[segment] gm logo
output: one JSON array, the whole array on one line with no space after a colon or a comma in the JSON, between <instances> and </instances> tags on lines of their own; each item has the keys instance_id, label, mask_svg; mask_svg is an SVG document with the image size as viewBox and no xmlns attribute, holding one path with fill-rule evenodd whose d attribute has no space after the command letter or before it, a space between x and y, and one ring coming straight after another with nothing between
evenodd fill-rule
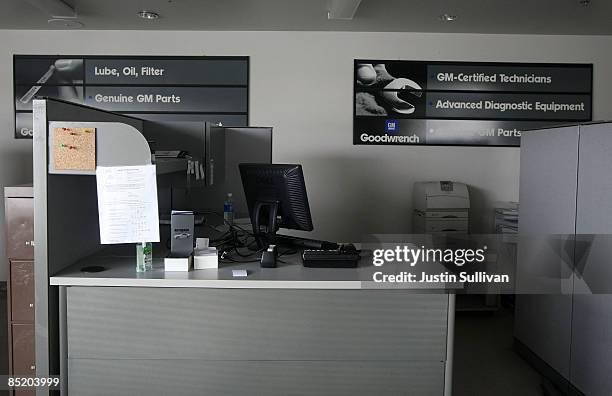
<instances>
[{"instance_id":1,"label":"gm logo","mask_svg":"<svg viewBox=\"0 0 612 396\"><path fill-rule=\"evenodd\" d=\"M24 127L20 129L20 133L22 137L33 137L33 129L27 128L28 127Z\"/></svg>"},{"instance_id":2,"label":"gm logo","mask_svg":"<svg viewBox=\"0 0 612 396\"><path fill-rule=\"evenodd\" d=\"M398 131L398 124L397 120L386 120L385 129L386 132L390 133L394 133Z\"/></svg>"}]
</instances>

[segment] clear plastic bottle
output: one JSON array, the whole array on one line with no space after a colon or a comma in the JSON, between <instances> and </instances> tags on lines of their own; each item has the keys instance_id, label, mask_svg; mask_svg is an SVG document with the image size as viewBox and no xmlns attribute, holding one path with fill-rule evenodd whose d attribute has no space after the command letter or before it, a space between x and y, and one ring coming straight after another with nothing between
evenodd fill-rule
<instances>
[{"instance_id":1,"label":"clear plastic bottle","mask_svg":"<svg viewBox=\"0 0 612 396\"><path fill-rule=\"evenodd\" d=\"M223 214L225 222L229 225L233 224L234 218L234 210L233 206L232 193L227 193L227 195L226 199L224 203L224 212Z\"/></svg>"},{"instance_id":2,"label":"clear plastic bottle","mask_svg":"<svg viewBox=\"0 0 612 396\"><path fill-rule=\"evenodd\" d=\"M152 242L142 242L144 243L137 244L136 248L137 252L137 262L136 271L141 272L152 271Z\"/></svg>"}]
</instances>

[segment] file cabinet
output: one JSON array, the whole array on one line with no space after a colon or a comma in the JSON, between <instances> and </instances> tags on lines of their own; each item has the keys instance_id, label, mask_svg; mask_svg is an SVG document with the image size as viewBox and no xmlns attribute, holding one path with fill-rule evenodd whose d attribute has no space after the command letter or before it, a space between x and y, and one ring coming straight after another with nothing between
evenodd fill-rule
<instances>
[{"instance_id":1,"label":"file cabinet","mask_svg":"<svg viewBox=\"0 0 612 396\"><path fill-rule=\"evenodd\" d=\"M7 299L9 347L8 359L9 375L18 376L32 376L36 374L35 353L35 333L34 322L35 300L34 283L33 192L31 186L20 186L16 187L6 187L4 191L5 202L6 248L9 264ZM13 395L34 395L35 391L15 391Z\"/></svg>"}]
</instances>

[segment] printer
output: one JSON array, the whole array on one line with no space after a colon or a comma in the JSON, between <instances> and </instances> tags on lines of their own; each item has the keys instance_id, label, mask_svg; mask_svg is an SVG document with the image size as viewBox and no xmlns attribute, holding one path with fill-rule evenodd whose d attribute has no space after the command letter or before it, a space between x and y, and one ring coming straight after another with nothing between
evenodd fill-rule
<instances>
[{"instance_id":1,"label":"printer","mask_svg":"<svg viewBox=\"0 0 612 396\"><path fill-rule=\"evenodd\" d=\"M431 182L417 182L414 184L413 195L414 210L413 217L413 233L420 234L469 233L469 213L470 203L468 187L466 184L450 181L433 181Z\"/></svg>"}]
</instances>

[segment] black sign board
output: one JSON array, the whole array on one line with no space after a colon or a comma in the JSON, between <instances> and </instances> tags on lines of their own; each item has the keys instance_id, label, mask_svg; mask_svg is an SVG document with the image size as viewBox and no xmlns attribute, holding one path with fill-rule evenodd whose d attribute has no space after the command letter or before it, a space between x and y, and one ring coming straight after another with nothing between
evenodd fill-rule
<instances>
[{"instance_id":1,"label":"black sign board","mask_svg":"<svg viewBox=\"0 0 612 396\"><path fill-rule=\"evenodd\" d=\"M226 125L237 126L248 126L249 57L221 57L71 56L14 55L14 68L15 138L32 138L32 100L37 97L51 97L86 105L97 108L157 121L202 121L221 122Z\"/></svg>"},{"instance_id":2,"label":"black sign board","mask_svg":"<svg viewBox=\"0 0 612 396\"><path fill-rule=\"evenodd\" d=\"M575 122L583 122L592 120L592 64L545 64L400 61L379 60L354 60L354 110L353 144L519 146L521 131L551 125Z\"/></svg>"}]
</instances>

